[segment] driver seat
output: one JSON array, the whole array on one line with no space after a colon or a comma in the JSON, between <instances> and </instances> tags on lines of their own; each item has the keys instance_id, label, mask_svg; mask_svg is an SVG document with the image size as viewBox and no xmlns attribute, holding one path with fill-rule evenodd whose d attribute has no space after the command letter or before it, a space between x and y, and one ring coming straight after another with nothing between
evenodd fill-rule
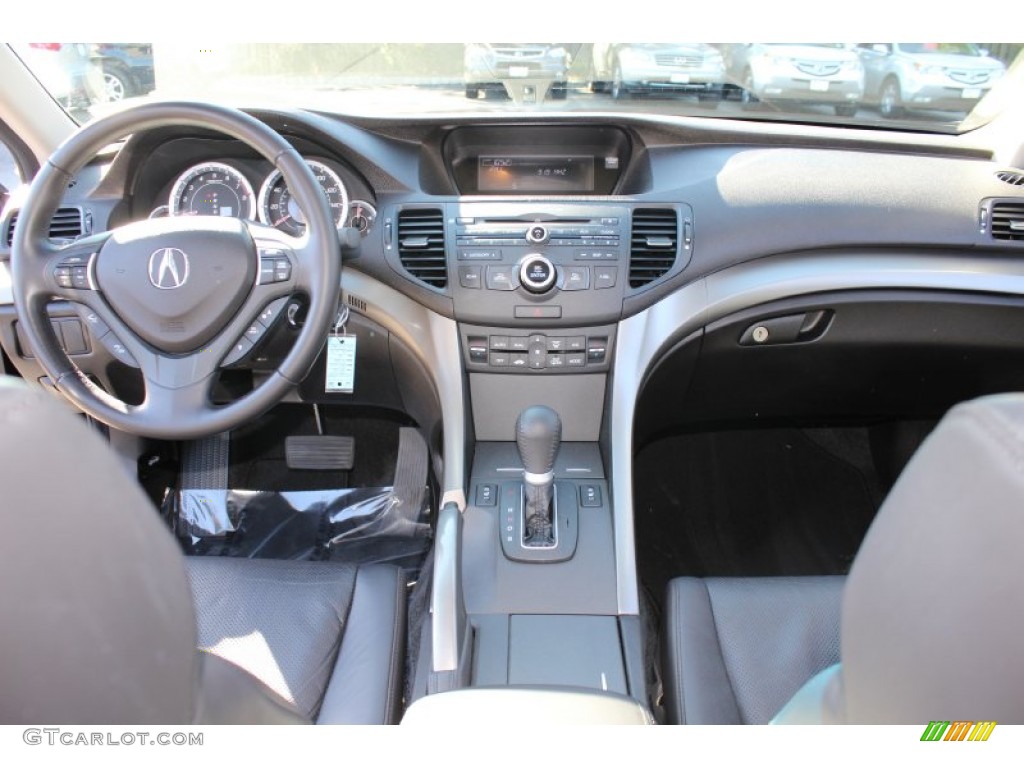
<instances>
[{"instance_id":1,"label":"driver seat","mask_svg":"<svg viewBox=\"0 0 1024 768\"><path fill-rule=\"evenodd\" d=\"M391 723L399 718L405 632L404 580L399 568L381 565L359 566L335 563L185 557L135 481L97 434L51 395L0 376L0 494L5 512L0 541L0 723L147 724Z\"/></svg>"}]
</instances>

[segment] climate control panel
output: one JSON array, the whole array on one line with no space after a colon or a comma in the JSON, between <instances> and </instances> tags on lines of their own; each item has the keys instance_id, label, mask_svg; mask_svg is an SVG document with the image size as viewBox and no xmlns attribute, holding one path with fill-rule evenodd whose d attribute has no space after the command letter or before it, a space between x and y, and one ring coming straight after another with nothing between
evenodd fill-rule
<instances>
[{"instance_id":1,"label":"climate control panel","mask_svg":"<svg viewBox=\"0 0 1024 768\"><path fill-rule=\"evenodd\" d=\"M610 363L615 327L611 325L526 332L522 329L465 325L460 326L466 370L491 373L558 374L584 372L591 373L607 371Z\"/></svg>"}]
</instances>

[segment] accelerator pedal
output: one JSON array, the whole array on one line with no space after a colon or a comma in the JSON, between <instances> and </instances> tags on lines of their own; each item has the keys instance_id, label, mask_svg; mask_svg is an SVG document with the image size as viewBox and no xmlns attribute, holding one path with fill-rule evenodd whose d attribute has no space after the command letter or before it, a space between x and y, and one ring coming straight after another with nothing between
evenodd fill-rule
<instances>
[{"instance_id":1,"label":"accelerator pedal","mask_svg":"<svg viewBox=\"0 0 1024 768\"><path fill-rule=\"evenodd\" d=\"M354 465L355 438L350 436L313 435L315 436L288 436L285 445L287 467L292 470L351 471Z\"/></svg>"}]
</instances>

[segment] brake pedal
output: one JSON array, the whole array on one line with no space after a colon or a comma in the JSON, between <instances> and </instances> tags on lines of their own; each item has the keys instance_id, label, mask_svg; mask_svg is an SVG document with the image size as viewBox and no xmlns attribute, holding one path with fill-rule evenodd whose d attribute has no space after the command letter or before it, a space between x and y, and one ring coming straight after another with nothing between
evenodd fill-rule
<instances>
[{"instance_id":1,"label":"brake pedal","mask_svg":"<svg viewBox=\"0 0 1024 768\"><path fill-rule=\"evenodd\" d=\"M290 436L285 439L286 466L293 470L325 470L350 471L354 465L355 438L350 436L338 436L317 435L313 436Z\"/></svg>"}]
</instances>

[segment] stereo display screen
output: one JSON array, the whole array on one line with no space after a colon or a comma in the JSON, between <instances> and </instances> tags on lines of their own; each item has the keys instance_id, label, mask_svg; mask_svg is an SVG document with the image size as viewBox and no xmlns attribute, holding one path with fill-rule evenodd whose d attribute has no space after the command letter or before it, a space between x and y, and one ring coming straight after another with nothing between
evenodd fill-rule
<instances>
[{"instance_id":1,"label":"stereo display screen","mask_svg":"<svg viewBox=\"0 0 1024 768\"><path fill-rule=\"evenodd\" d=\"M478 192L588 193L594 193L594 157L583 155L568 156L564 155L480 155L478 161Z\"/></svg>"}]
</instances>

